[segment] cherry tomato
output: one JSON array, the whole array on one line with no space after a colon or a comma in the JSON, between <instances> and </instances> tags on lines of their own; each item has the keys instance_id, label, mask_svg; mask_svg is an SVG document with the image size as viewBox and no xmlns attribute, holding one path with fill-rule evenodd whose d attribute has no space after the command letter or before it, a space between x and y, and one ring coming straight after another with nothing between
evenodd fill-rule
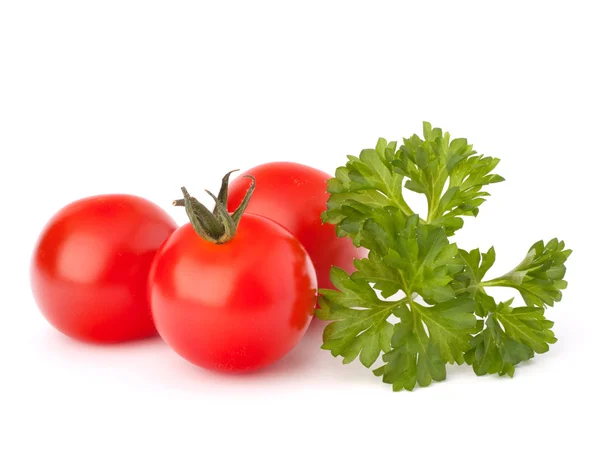
<instances>
[{"instance_id":1,"label":"cherry tomato","mask_svg":"<svg viewBox=\"0 0 600 460\"><path fill-rule=\"evenodd\" d=\"M283 357L299 342L310 323L316 301L316 278L313 266L304 248L290 233L278 224L263 217L246 214L242 216L234 236L226 243L216 244L200 237L189 222L176 230L159 250L151 268L149 286L152 312L159 334L177 353L194 364L208 369L227 372L253 371L268 365Z\"/></svg>"},{"instance_id":2,"label":"cherry tomato","mask_svg":"<svg viewBox=\"0 0 600 460\"><path fill-rule=\"evenodd\" d=\"M31 283L34 296L44 316L56 329L69 336L83 341L107 343L147 337L156 333L151 316L147 295L147 278L152 260L158 248L175 229L176 225L172 218L158 206L142 198L128 195L101 195L82 199L66 206L53 216L42 232L35 249L31 266Z\"/></svg>"},{"instance_id":3,"label":"cherry tomato","mask_svg":"<svg viewBox=\"0 0 600 460\"><path fill-rule=\"evenodd\" d=\"M279 223L289 230L305 247L315 267L320 288L334 288L329 278L331 266L337 266L348 272L354 271L353 262L355 258L361 258L365 256L364 250L355 247L349 238L337 238L334 225L321 223L321 213L326 210L328 197L326 181L332 177L326 173L304 165L288 162L276 162L263 164L249 170L244 174L253 176L256 181L256 187L246 212L270 218ZM249 185L249 178L241 176L232 181L229 190L228 208L233 211L240 203Z\"/></svg>"}]
</instances>

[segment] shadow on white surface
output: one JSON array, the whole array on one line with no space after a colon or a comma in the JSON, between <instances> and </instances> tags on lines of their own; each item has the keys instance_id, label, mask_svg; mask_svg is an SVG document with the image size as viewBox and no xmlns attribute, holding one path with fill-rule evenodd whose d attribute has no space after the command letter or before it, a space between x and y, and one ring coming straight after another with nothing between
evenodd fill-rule
<instances>
[{"instance_id":1,"label":"shadow on white surface","mask_svg":"<svg viewBox=\"0 0 600 460\"><path fill-rule=\"evenodd\" d=\"M158 337L112 345L98 345L79 342L57 332L47 325L31 338L34 352L43 361L46 378L63 381L67 375L73 382L83 382L92 379L98 384L119 387L127 387L136 391L161 390L195 393L199 390L213 394L237 394L241 390L257 393L270 393L278 391L349 391L362 387L374 391L377 387L382 391L391 392L390 386L383 383L357 361L343 366L341 358L333 358L329 351L320 349L322 332L326 324L315 320L298 346L282 360L260 371L250 373L230 374L206 370L191 364L179 356ZM449 391L451 386L485 381L494 386L503 384L505 390L512 386L509 382L522 383L527 375L543 373L547 362L543 354L532 361L521 363L516 372L519 378L491 376L477 377L470 366L447 365L447 379L443 388L438 388L439 384L434 382L428 391L431 396L435 389Z\"/></svg>"},{"instance_id":2,"label":"shadow on white surface","mask_svg":"<svg viewBox=\"0 0 600 460\"><path fill-rule=\"evenodd\" d=\"M322 343L321 338L325 325L320 321L315 320L308 330L305 336L295 349L282 359L274 364L262 370L250 373L232 374L209 371L192 365L172 352L170 358L161 363L168 372L177 375L177 384L186 386L193 385L197 382L208 382L225 387L253 387L265 389L270 392L275 388L286 388L303 386L303 391L310 391L310 387L319 388L330 386L339 389L339 385L345 382L350 385L375 384L380 384L377 379L372 376L370 371L358 363L352 363L348 365L342 365L341 359L332 357L329 352L320 348Z\"/></svg>"},{"instance_id":3,"label":"shadow on white surface","mask_svg":"<svg viewBox=\"0 0 600 460\"><path fill-rule=\"evenodd\" d=\"M365 384L386 387L358 362L343 366L340 358L333 358L328 351L320 349L324 323L315 320L298 346L284 358L271 366L257 372L237 374L229 374L210 371L194 366L176 354L158 337L110 345L100 345L80 342L65 336L49 327L33 338L39 351L51 372L58 377L59 373L82 375L128 386L140 385L139 380L145 381L143 387L166 387L176 390L195 390L208 387L213 391L225 391L237 387L252 388L258 391L272 391L280 388L303 387L303 391L330 386L339 389L339 384L352 386Z\"/></svg>"}]
</instances>

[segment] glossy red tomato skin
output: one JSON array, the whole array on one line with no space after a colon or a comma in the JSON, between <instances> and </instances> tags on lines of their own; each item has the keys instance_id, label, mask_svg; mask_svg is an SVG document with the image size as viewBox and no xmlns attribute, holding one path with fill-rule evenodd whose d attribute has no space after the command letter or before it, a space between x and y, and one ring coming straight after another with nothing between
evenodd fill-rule
<instances>
[{"instance_id":1,"label":"glossy red tomato skin","mask_svg":"<svg viewBox=\"0 0 600 460\"><path fill-rule=\"evenodd\" d=\"M69 204L53 216L41 233L34 251L30 272L32 291L42 313L55 328L73 338L87 342L104 343L113 343L148 337L156 334L147 297L147 279L152 259L160 246L177 226L171 217L162 209L150 201L131 195L101 195L82 199Z\"/></svg>"},{"instance_id":2,"label":"glossy red tomato skin","mask_svg":"<svg viewBox=\"0 0 600 460\"><path fill-rule=\"evenodd\" d=\"M337 266L348 272L354 271L353 261L366 255L365 251L354 246L349 238L337 238L334 225L322 223L321 213L326 210L328 197L326 181L332 177L328 174L315 168L291 162L274 162L260 165L245 172L244 175L251 175L255 177L256 187L249 204L247 212L272 219L287 228L305 247L316 269L319 288L333 288L330 278L331 266ZM250 180L240 175L230 184L228 203L229 210L232 211L238 206L250 184Z\"/></svg>"},{"instance_id":3,"label":"glossy red tomato skin","mask_svg":"<svg viewBox=\"0 0 600 460\"><path fill-rule=\"evenodd\" d=\"M308 255L299 242L281 226L263 217L246 214L242 218L235 236L226 243L217 245L204 240L196 234L191 224L185 224L173 233L159 251L153 263L149 280L149 289L153 316L160 335L179 355L196 365L207 369L225 372L242 372L258 370L278 360L294 348L304 334L312 318L316 301L316 276Z\"/></svg>"}]
</instances>

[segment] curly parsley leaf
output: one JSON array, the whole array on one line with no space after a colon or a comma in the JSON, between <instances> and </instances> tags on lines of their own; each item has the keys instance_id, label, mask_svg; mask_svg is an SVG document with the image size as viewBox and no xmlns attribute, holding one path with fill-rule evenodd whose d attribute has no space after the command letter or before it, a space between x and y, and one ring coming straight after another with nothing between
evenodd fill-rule
<instances>
[{"instance_id":1,"label":"curly parsley leaf","mask_svg":"<svg viewBox=\"0 0 600 460\"><path fill-rule=\"evenodd\" d=\"M328 191L330 195L328 202L328 210L323 213L323 220L336 225L338 237L350 236L357 245L361 244L361 234L362 226L366 220L375 216L383 209L391 208L400 211L406 218L414 213L403 197L403 177L395 173L392 162L396 154L396 143L380 139L376 148L363 150L358 157L349 155L347 165L337 169L335 177L328 182Z\"/></svg>"},{"instance_id":2,"label":"curly parsley leaf","mask_svg":"<svg viewBox=\"0 0 600 460\"><path fill-rule=\"evenodd\" d=\"M320 319L332 322L326 326L323 337L324 343L322 348L331 351L333 356L343 356L345 364L350 362L360 355L360 362L368 368L377 360L381 353L389 350L393 326L387 321L393 309L397 307L399 303L380 300L370 284L355 273L351 277L341 269L334 267L331 274L331 278L334 285L338 290L321 290L320 308L315 312Z\"/></svg>"},{"instance_id":3,"label":"curly parsley leaf","mask_svg":"<svg viewBox=\"0 0 600 460\"><path fill-rule=\"evenodd\" d=\"M379 240L379 246L374 245L368 257L355 262L357 270L351 276L339 269L332 269L332 280L337 290L322 290L322 309L317 311L318 318L334 321L325 328L323 348L331 351L334 356L342 355L346 364L359 356L365 366L370 367L383 352L384 367L375 371L376 375L383 375L385 382L392 383L394 389L412 389L417 382L421 387L445 377L445 363L464 363L464 353L470 349L471 334L477 332L477 321L474 315L474 300L468 295L457 295L452 286L454 276L463 270L456 245L450 243L443 229L421 223L416 215L404 219L401 213L396 213L395 229ZM363 232L367 241L376 240L384 230L374 218ZM379 289L384 298L401 293L402 299L394 302L381 299L374 290ZM389 320L392 314L401 320L394 327ZM391 226L388 213L381 225ZM419 295L424 301L415 300Z\"/></svg>"},{"instance_id":4,"label":"curly parsley leaf","mask_svg":"<svg viewBox=\"0 0 600 460\"><path fill-rule=\"evenodd\" d=\"M545 318L544 307L552 305L562 297L561 290L567 286L567 282L563 279L566 271L564 264L572 251L564 249L564 243L554 239L545 244L541 241L534 244L523 261L514 269L504 276L485 282L483 278L496 259L493 248L481 255L478 249L468 252L460 249L460 254L465 264L463 275L467 280L468 289L476 303L476 315L485 318L485 329L472 340L473 349L465 356L468 363L473 365L475 373L479 375L491 373L514 375L515 366L521 362L533 358L534 353L545 353L556 339L551 329L554 324ZM497 303L485 290L496 286L512 287L520 293L527 307L514 308L510 306L512 301Z\"/></svg>"},{"instance_id":5,"label":"curly parsley leaf","mask_svg":"<svg viewBox=\"0 0 600 460\"><path fill-rule=\"evenodd\" d=\"M446 380L446 366L439 350L428 337L423 325L407 307L402 307L395 313L402 321L395 326L391 344L392 349L383 356L385 365L375 370L373 374L383 377L383 381L392 385L393 391L398 391L403 389L412 390L417 383L421 386L428 386L433 380L438 381Z\"/></svg>"},{"instance_id":6,"label":"curly parsley leaf","mask_svg":"<svg viewBox=\"0 0 600 460\"><path fill-rule=\"evenodd\" d=\"M561 291L567 287L567 282L563 279L566 272L565 263L572 251L565 248L565 243L555 238L546 243L539 241L532 245L525 258L519 265L505 275L485 283L486 286L502 286L514 288L518 290L527 306L533 307L537 306L541 307L552 306L563 298Z\"/></svg>"},{"instance_id":7,"label":"curly parsley leaf","mask_svg":"<svg viewBox=\"0 0 600 460\"><path fill-rule=\"evenodd\" d=\"M464 225L463 217L477 215L488 194L485 187L504 179L493 172L500 160L477 154L465 139L451 139L447 133L424 122L422 138L414 134L400 145L380 138L375 148L363 150L358 157L349 155L346 165L337 169L335 177L328 182L330 197L322 221L336 225L337 236L352 238L354 244L370 250L367 258L355 261L356 272L349 274L335 267L332 271L332 280L337 290L322 290L321 307L317 312L318 317L332 322L325 329L323 347L347 363L358 358L368 368L381 358L384 363L373 372L396 390L411 390L417 385L423 386L446 379L446 364L468 362L478 375L493 373L514 376L515 366L539 353L545 353L556 340L551 329L553 324L544 317L545 308L560 300L564 287L565 263L571 251L557 240L533 244L524 261L504 276L486 281L485 276L496 260L493 246L488 252L461 250L447 239ZM497 303L487 290L496 286L512 287L520 293L526 307L513 308L510 301ZM417 215L406 202L406 189L425 195L428 205L426 218Z\"/></svg>"},{"instance_id":8,"label":"curly parsley leaf","mask_svg":"<svg viewBox=\"0 0 600 460\"><path fill-rule=\"evenodd\" d=\"M469 252L460 249L459 253L465 265L465 271L462 277L466 290L470 292L473 297L476 306L475 311L480 318L486 316L490 310L494 309L496 304L493 298L487 294L482 284L483 278L487 272L493 265L496 257L494 248L492 246L487 253L481 253L479 249L475 249Z\"/></svg>"},{"instance_id":9,"label":"curly parsley leaf","mask_svg":"<svg viewBox=\"0 0 600 460\"><path fill-rule=\"evenodd\" d=\"M422 387L427 386L433 381L441 381L446 379L446 363L464 363L464 353L470 349L471 334L477 330L477 324L473 314L472 301L467 297L458 298L429 307L410 301L410 307L404 306L397 309L394 313L401 320L394 327L391 345L392 349L383 355L384 365L374 371L375 375L383 376L383 382L392 384L394 391L403 389L412 390L417 382Z\"/></svg>"},{"instance_id":10,"label":"curly parsley leaf","mask_svg":"<svg viewBox=\"0 0 600 460\"><path fill-rule=\"evenodd\" d=\"M498 303L496 310L490 313L486 321L486 328L472 339L472 349L464 355L467 363L473 366L474 372L478 375L498 373L500 375L514 376L516 364L533 358L535 353L541 354L549 351L549 345L556 342L556 337L551 329L554 323L546 319L544 307L525 307L511 308L511 301Z\"/></svg>"},{"instance_id":11,"label":"curly parsley leaf","mask_svg":"<svg viewBox=\"0 0 600 460\"><path fill-rule=\"evenodd\" d=\"M329 181L328 190L331 194L327 209L323 216L324 220L337 226L338 236L350 236L356 244L361 244L361 224L381 209L390 207L399 210L407 218L415 213L408 204L403 193L404 188L425 195L428 205L427 217L423 222L442 227L449 236L463 226L463 216L477 216L480 206L489 194L482 189L488 185L504 180L501 176L491 173L500 160L478 154L465 139L450 140L450 135L424 121L423 126L423 138L415 135L405 140L396 151L397 143L379 139L376 148L363 150L358 157L349 155L346 165L337 169L335 178Z\"/></svg>"},{"instance_id":12,"label":"curly parsley leaf","mask_svg":"<svg viewBox=\"0 0 600 460\"><path fill-rule=\"evenodd\" d=\"M426 121L423 125L423 138L416 135L406 139L400 149L401 154L392 162L397 172L408 179L405 185L409 190L426 195L428 206L427 222L445 228L450 236L464 224L461 216L477 216L479 207L490 194L482 190L484 186L505 180L500 176L491 173L500 160L477 154L465 138L459 138L451 141L449 133L444 133L438 128L434 128Z\"/></svg>"}]
</instances>

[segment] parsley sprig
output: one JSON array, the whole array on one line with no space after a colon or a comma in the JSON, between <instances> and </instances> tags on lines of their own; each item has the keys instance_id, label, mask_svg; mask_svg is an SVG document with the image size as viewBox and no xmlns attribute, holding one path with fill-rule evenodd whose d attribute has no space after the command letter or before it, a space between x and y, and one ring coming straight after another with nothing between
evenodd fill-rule
<instances>
[{"instance_id":1,"label":"parsley sprig","mask_svg":"<svg viewBox=\"0 0 600 460\"><path fill-rule=\"evenodd\" d=\"M504 179L492 172L500 160L478 154L464 138L451 140L449 134L424 122L423 139L415 134L400 145L380 138L375 149L363 150L358 157L349 155L348 161L329 182L330 199L322 220L336 225L338 236L352 238L355 244L369 250L368 258L355 261L356 271L350 275L337 267L332 269L331 278L336 290L321 290L321 309L317 311L317 317L332 322L325 328L323 347L348 363L358 358L365 367L372 367L380 358L384 364L372 371L396 390L425 386L446 379L446 364L470 364L477 375L496 373L513 376L516 365L546 351L556 339L551 329L554 324L544 317L545 309L561 299L561 292L566 286L564 264L571 251L565 249L564 243L554 239L545 244L541 240L533 245L522 262L506 274L486 281L484 277L495 261L494 248L483 254L477 249L466 252L448 239L464 225L464 217L476 216L489 193L483 188ZM526 305L512 308L513 298L499 303L487 292L497 286L514 288ZM405 200L405 188L424 195L427 201L427 214L424 218L416 214Z\"/></svg>"}]
</instances>

